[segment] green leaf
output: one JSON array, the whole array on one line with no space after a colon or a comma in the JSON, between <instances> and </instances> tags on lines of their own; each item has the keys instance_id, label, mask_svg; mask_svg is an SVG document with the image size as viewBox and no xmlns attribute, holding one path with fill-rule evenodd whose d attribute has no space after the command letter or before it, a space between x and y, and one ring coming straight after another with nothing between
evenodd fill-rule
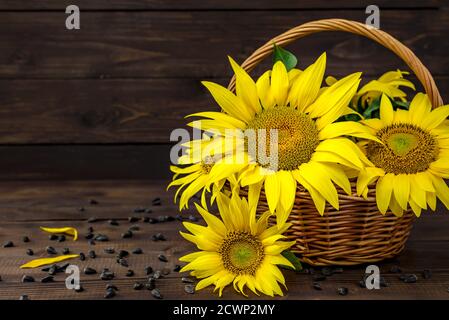
<instances>
[{"instance_id":1,"label":"green leaf","mask_svg":"<svg viewBox=\"0 0 449 320\"><path fill-rule=\"evenodd\" d=\"M285 265L279 266L285 269L291 270L298 271L302 270L302 265L300 261L296 256L295 254L290 251L288 251L286 250L281 253L287 260L291 262L294 267L294 268L289 267L291 266L283 266Z\"/></svg>"},{"instance_id":2,"label":"green leaf","mask_svg":"<svg viewBox=\"0 0 449 320\"><path fill-rule=\"evenodd\" d=\"M392 100L394 110L401 109L408 110L409 108L410 103L406 101L407 102L393 100L393 102Z\"/></svg>"},{"instance_id":3,"label":"green leaf","mask_svg":"<svg viewBox=\"0 0 449 320\"><path fill-rule=\"evenodd\" d=\"M362 114L365 119L368 119L373 118L374 113L380 109L380 98L378 98L371 102L364 112Z\"/></svg>"},{"instance_id":4,"label":"green leaf","mask_svg":"<svg viewBox=\"0 0 449 320\"><path fill-rule=\"evenodd\" d=\"M281 61L285 66L287 70L288 71L289 71L294 68L297 64L297 59L295 55L288 51L280 47L275 44L272 45L274 46L273 53L273 64L277 62L277 61Z\"/></svg>"}]
</instances>

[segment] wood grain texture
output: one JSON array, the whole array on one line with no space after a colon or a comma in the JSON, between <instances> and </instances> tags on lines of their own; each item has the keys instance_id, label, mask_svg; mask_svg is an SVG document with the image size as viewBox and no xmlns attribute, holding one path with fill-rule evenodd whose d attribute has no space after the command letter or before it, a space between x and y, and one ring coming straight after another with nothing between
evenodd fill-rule
<instances>
[{"instance_id":1,"label":"wood grain texture","mask_svg":"<svg viewBox=\"0 0 449 320\"><path fill-rule=\"evenodd\" d=\"M194 250L193 246L182 239L177 232L183 228L178 221L155 224L136 222L140 227L132 239L121 239L120 234L132 225L126 219L135 207L148 206L151 199L156 194L162 197L162 206L153 208L155 212L143 215L156 217L161 214L176 214L177 210L169 200L171 194L164 193L165 181L94 181L42 182L31 183L0 183L0 192L3 196L0 202L0 243L11 239L16 245L12 248L0 248L0 274L3 280L0 284L0 299L17 299L20 294L28 294L31 299L103 299L106 283L112 283L119 287L117 299L154 299L147 290L136 291L131 288L136 281L146 282L144 267L150 265L155 269L172 269L178 262L179 257ZM445 211L439 214L425 215L416 223L405 252L396 259L380 264L382 274L391 286L378 290L359 289L358 282L364 274L364 267L346 268L342 274L334 275L322 283L323 291L317 291L312 288L312 279L310 275L285 272L289 291L283 299L340 299L336 292L337 287L346 286L350 294L343 299L448 299L449 273L449 254L447 249L449 221ZM43 248L52 244L59 251L65 247L76 253L94 249L99 257L83 261L73 260L81 269L87 266L100 270L106 266L116 273L116 279L107 282L100 280L98 275L82 275L81 282L86 291L80 294L67 290L64 285L65 274L57 274L55 283L43 284L39 282L27 284L20 283L21 277L25 274L34 276L38 282L46 273L36 270L21 270L17 267L30 259L24 252L31 247L35 252L35 257L46 256ZM192 295L185 294L180 274L173 272L156 282L166 299L216 299L209 288ZM40 225L51 226L72 225L81 231L80 240L75 242L70 240L60 243L47 240L49 236L38 229ZM128 268L117 265L114 255L104 253L104 248L131 250L139 246L145 252L141 255L131 255L127 260L136 274L133 278L124 277ZM83 237L88 226L92 226L95 232L108 234L111 241L90 246ZM419 279L417 284L405 284L398 279L398 275L390 272L391 265L400 265L404 272L417 274ZM153 242L150 237L160 231L167 237L167 241ZM433 269L432 279L424 280L420 274L425 268ZM228 287L223 295L225 299L241 299ZM104 220L89 224L85 219L92 214ZM112 218L118 219L120 226L110 226L106 220ZM162 253L168 257L169 263L160 262L156 257ZM31 242L25 244L20 240L23 235L30 236ZM99 205L87 205L90 198L98 199ZM80 205L86 205L86 211L80 214L76 211ZM265 297L251 296L251 300Z\"/></svg>"},{"instance_id":2,"label":"wood grain texture","mask_svg":"<svg viewBox=\"0 0 449 320\"><path fill-rule=\"evenodd\" d=\"M0 12L0 78L145 78L176 77L205 78L230 76L230 70L225 55L230 55L241 62L254 50L274 36L307 21L318 19L338 17L361 21L366 19L364 11L337 10L333 11L280 11L275 13L267 11L228 11L206 12L199 11L129 12L87 12L83 14L81 30L69 31L64 28L64 16L57 12ZM328 52L328 73L333 74L345 74L362 69L367 74L378 74L380 69L395 69L404 65L389 52L366 39L347 34L326 33L316 35L298 42L289 47L299 56L301 66L306 66L316 59L323 50ZM382 12L382 28L408 45L423 61L435 75L447 73L449 66L448 43L438 39L444 39L449 23L449 15L446 11L430 10L395 10Z\"/></svg>"},{"instance_id":3,"label":"wood grain texture","mask_svg":"<svg viewBox=\"0 0 449 320\"><path fill-rule=\"evenodd\" d=\"M234 10L245 9L271 10L282 9L324 9L347 8L364 8L372 3L366 0L336 0L330 1L304 0L300 1L282 0L273 1L267 0L248 0L244 1L234 0L223 1L211 0L166 0L162 1L158 0L79 0L75 3L83 10L100 10L104 9L127 10L217 10L230 9ZM38 1L16 0L3 0L0 4L0 10L60 10L64 9L69 5L73 4L73 1L67 0L50 0ZM411 1L407 0L377 0L375 4L383 8L432 8L444 5L444 0L429 0L423 1L415 0Z\"/></svg>"}]
</instances>

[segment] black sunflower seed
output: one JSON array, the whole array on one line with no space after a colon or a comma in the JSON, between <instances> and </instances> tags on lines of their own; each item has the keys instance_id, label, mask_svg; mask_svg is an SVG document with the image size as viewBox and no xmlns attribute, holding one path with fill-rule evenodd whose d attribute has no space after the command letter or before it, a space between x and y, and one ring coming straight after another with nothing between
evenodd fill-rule
<instances>
[{"instance_id":1,"label":"black sunflower seed","mask_svg":"<svg viewBox=\"0 0 449 320\"><path fill-rule=\"evenodd\" d=\"M59 237L55 234L52 234L48 236L49 240L52 241L59 239L57 238Z\"/></svg>"},{"instance_id":2,"label":"black sunflower seed","mask_svg":"<svg viewBox=\"0 0 449 320\"><path fill-rule=\"evenodd\" d=\"M140 248L136 248L131 252L134 254L142 254L143 252L144 251Z\"/></svg>"},{"instance_id":3,"label":"black sunflower seed","mask_svg":"<svg viewBox=\"0 0 449 320\"><path fill-rule=\"evenodd\" d=\"M95 236L94 240L102 242L110 241L109 240L108 236L101 234L99 234Z\"/></svg>"},{"instance_id":4,"label":"black sunflower seed","mask_svg":"<svg viewBox=\"0 0 449 320\"><path fill-rule=\"evenodd\" d=\"M89 233L85 235L85 237L88 241L89 240L93 239L94 235L93 233Z\"/></svg>"},{"instance_id":5,"label":"black sunflower seed","mask_svg":"<svg viewBox=\"0 0 449 320\"><path fill-rule=\"evenodd\" d=\"M49 254L53 254L51 255L57 254L57 252L55 248L51 246L47 246L49 247L46 247L46 252Z\"/></svg>"},{"instance_id":6,"label":"black sunflower seed","mask_svg":"<svg viewBox=\"0 0 449 320\"><path fill-rule=\"evenodd\" d=\"M115 253L115 249L113 248L104 248L104 252L107 254L113 254Z\"/></svg>"},{"instance_id":7,"label":"black sunflower seed","mask_svg":"<svg viewBox=\"0 0 449 320\"><path fill-rule=\"evenodd\" d=\"M118 287L112 284L107 284L106 286L106 290L110 290L119 291L119 289L117 288Z\"/></svg>"},{"instance_id":8,"label":"black sunflower seed","mask_svg":"<svg viewBox=\"0 0 449 320\"><path fill-rule=\"evenodd\" d=\"M152 205L155 206L160 206L161 204L161 199L158 197L154 198L152 201Z\"/></svg>"},{"instance_id":9,"label":"black sunflower seed","mask_svg":"<svg viewBox=\"0 0 449 320\"><path fill-rule=\"evenodd\" d=\"M157 279L161 278L162 275L160 270L156 270L153 274L152 277L153 279Z\"/></svg>"},{"instance_id":10,"label":"black sunflower seed","mask_svg":"<svg viewBox=\"0 0 449 320\"><path fill-rule=\"evenodd\" d=\"M130 226L128 230L133 231L139 231L140 229L141 228L137 225L134 225Z\"/></svg>"},{"instance_id":11,"label":"black sunflower seed","mask_svg":"<svg viewBox=\"0 0 449 320\"><path fill-rule=\"evenodd\" d=\"M142 207L137 207L139 208L135 208L134 211L133 209L134 213L144 213L146 209Z\"/></svg>"},{"instance_id":12,"label":"black sunflower seed","mask_svg":"<svg viewBox=\"0 0 449 320\"><path fill-rule=\"evenodd\" d=\"M148 214L153 212L152 209L148 208L146 208L145 210L145 214L146 212Z\"/></svg>"},{"instance_id":13,"label":"black sunflower seed","mask_svg":"<svg viewBox=\"0 0 449 320\"><path fill-rule=\"evenodd\" d=\"M115 274L113 272L109 271L103 271L100 276L100 279L103 280L107 281L112 280L115 276Z\"/></svg>"},{"instance_id":14,"label":"black sunflower seed","mask_svg":"<svg viewBox=\"0 0 449 320\"><path fill-rule=\"evenodd\" d=\"M90 267L85 267L83 271L85 275L92 275L97 273L98 272L94 269Z\"/></svg>"},{"instance_id":15,"label":"black sunflower seed","mask_svg":"<svg viewBox=\"0 0 449 320\"><path fill-rule=\"evenodd\" d=\"M160 292L159 289L156 288L156 289L151 290L151 293L154 298L159 299L163 299L163 297Z\"/></svg>"},{"instance_id":16,"label":"black sunflower seed","mask_svg":"<svg viewBox=\"0 0 449 320\"><path fill-rule=\"evenodd\" d=\"M114 226L118 226L119 224L117 220L113 219L109 220L109 225Z\"/></svg>"},{"instance_id":17,"label":"black sunflower seed","mask_svg":"<svg viewBox=\"0 0 449 320\"><path fill-rule=\"evenodd\" d=\"M159 223L158 222L158 220L153 218L149 218L148 223L153 224Z\"/></svg>"},{"instance_id":18,"label":"black sunflower seed","mask_svg":"<svg viewBox=\"0 0 449 320\"><path fill-rule=\"evenodd\" d=\"M194 294L195 292L195 286L191 284L188 284L184 286L184 291L189 294Z\"/></svg>"},{"instance_id":19,"label":"black sunflower seed","mask_svg":"<svg viewBox=\"0 0 449 320\"><path fill-rule=\"evenodd\" d=\"M127 261L128 260L121 258L123 259L119 259L118 262L121 266L125 267L129 267L129 265Z\"/></svg>"},{"instance_id":20,"label":"black sunflower seed","mask_svg":"<svg viewBox=\"0 0 449 320\"><path fill-rule=\"evenodd\" d=\"M135 284L134 282L133 289L135 290L139 290L143 289L144 286L143 283L136 282Z\"/></svg>"},{"instance_id":21,"label":"black sunflower seed","mask_svg":"<svg viewBox=\"0 0 449 320\"><path fill-rule=\"evenodd\" d=\"M147 290L151 290L155 289L156 283L155 279L152 278L151 277L145 285L145 287Z\"/></svg>"},{"instance_id":22,"label":"black sunflower seed","mask_svg":"<svg viewBox=\"0 0 449 320\"><path fill-rule=\"evenodd\" d=\"M159 260L163 262L168 262L168 260L166 256L162 254L161 253L158 257Z\"/></svg>"},{"instance_id":23,"label":"black sunflower seed","mask_svg":"<svg viewBox=\"0 0 449 320\"><path fill-rule=\"evenodd\" d=\"M181 266L179 265L175 265L175 267L173 269L174 272L179 272L181 270Z\"/></svg>"},{"instance_id":24,"label":"black sunflower seed","mask_svg":"<svg viewBox=\"0 0 449 320\"><path fill-rule=\"evenodd\" d=\"M91 245L95 245L96 244L94 240L93 239L89 239L91 240L88 240L88 244Z\"/></svg>"},{"instance_id":25,"label":"black sunflower seed","mask_svg":"<svg viewBox=\"0 0 449 320\"><path fill-rule=\"evenodd\" d=\"M127 230L127 231L121 234L121 236L123 239L127 238L131 238L133 236L133 232L131 230Z\"/></svg>"},{"instance_id":26,"label":"black sunflower seed","mask_svg":"<svg viewBox=\"0 0 449 320\"><path fill-rule=\"evenodd\" d=\"M166 240L165 236L161 233L158 233L154 235L153 234L152 239L154 241L166 241Z\"/></svg>"},{"instance_id":27,"label":"black sunflower seed","mask_svg":"<svg viewBox=\"0 0 449 320\"><path fill-rule=\"evenodd\" d=\"M80 253L79 255L79 259L82 261L85 261L86 258L84 253Z\"/></svg>"},{"instance_id":28,"label":"black sunflower seed","mask_svg":"<svg viewBox=\"0 0 449 320\"><path fill-rule=\"evenodd\" d=\"M75 288L75 292L79 293L84 291L84 288L81 286L77 287L79 288Z\"/></svg>"},{"instance_id":29,"label":"black sunflower seed","mask_svg":"<svg viewBox=\"0 0 449 320\"><path fill-rule=\"evenodd\" d=\"M348 288L344 287L341 287L337 289L337 293L340 295L345 296L347 295L349 291L348 292Z\"/></svg>"},{"instance_id":30,"label":"black sunflower seed","mask_svg":"<svg viewBox=\"0 0 449 320\"><path fill-rule=\"evenodd\" d=\"M320 290L321 291L322 289L321 284L318 282L313 282L313 283L312 287L316 290Z\"/></svg>"},{"instance_id":31,"label":"black sunflower seed","mask_svg":"<svg viewBox=\"0 0 449 320\"><path fill-rule=\"evenodd\" d=\"M48 273L48 274L53 276L54 275L56 274L58 270L58 266L57 265L53 265L49 268Z\"/></svg>"},{"instance_id":32,"label":"black sunflower seed","mask_svg":"<svg viewBox=\"0 0 449 320\"><path fill-rule=\"evenodd\" d=\"M5 248L14 247L14 243L11 241L7 241L3 244L3 248Z\"/></svg>"},{"instance_id":33,"label":"black sunflower seed","mask_svg":"<svg viewBox=\"0 0 449 320\"><path fill-rule=\"evenodd\" d=\"M130 277L134 276L134 271L130 269L130 270L127 271L126 276L126 277Z\"/></svg>"},{"instance_id":34,"label":"black sunflower seed","mask_svg":"<svg viewBox=\"0 0 449 320\"><path fill-rule=\"evenodd\" d=\"M83 207L79 207L78 210L79 212L83 212L87 210Z\"/></svg>"},{"instance_id":35,"label":"black sunflower seed","mask_svg":"<svg viewBox=\"0 0 449 320\"><path fill-rule=\"evenodd\" d=\"M68 248L63 248L62 251L63 254L66 255L70 253L70 249Z\"/></svg>"},{"instance_id":36,"label":"black sunflower seed","mask_svg":"<svg viewBox=\"0 0 449 320\"><path fill-rule=\"evenodd\" d=\"M65 272L65 271L70 264L71 263L67 263L61 266L62 267L57 266L57 272Z\"/></svg>"},{"instance_id":37,"label":"black sunflower seed","mask_svg":"<svg viewBox=\"0 0 449 320\"><path fill-rule=\"evenodd\" d=\"M148 217L143 217L142 220L142 222L147 223L149 222L150 218Z\"/></svg>"},{"instance_id":38,"label":"black sunflower seed","mask_svg":"<svg viewBox=\"0 0 449 320\"><path fill-rule=\"evenodd\" d=\"M120 250L117 256L119 258L123 258L129 256L129 252L125 250Z\"/></svg>"},{"instance_id":39,"label":"black sunflower seed","mask_svg":"<svg viewBox=\"0 0 449 320\"><path fill-rule=\"evenodd\" d=\"M128 216L128 220L131 224L132 223L139 221L139 217L134 216L130 216L129 218Z\"/></svg>"},{"instance_id":40,"label":"black sunflower seed","mask_svg":"<svg viewBox=\"0 0 449 320\"><path fill-rule=\"evenodd\" d=\"M91 205L97 205L98 203L98 201L94 199L90 199L89 202Z\"/></svg>"},{"instance_id":41,"label":"black sunflower seed","mask_svg":"<svg viewBox=\"0 0 449 320\"><path fill-rule=\"evenodd\" d=\"M428 269L424 269L426 270L423 270L422 275L423 279L430 279L432 276L432 271Z\"/></svg>"},{"instance_id":42,"label":"black sunflower seed","mask_svg":"<svg viewBox=\"0 0 449 320\"><path fill-rule=\"evenodd\" d=\"M19 298L19 300L25 301L26 300L30 300L28 295L21 295Z\"/></svg>"},{"instance_id":43,"label":"black sunflower seed","mask_svg":"<svg viewBox=\"0 0 449 320\"><path fill-rule=\"evenodd\" d=\"M366 288L366 279L363 279L359 281L359 286L362 288Z\"/></svg>"},{"instance_id":44,"label":"black sunflower seed","mask_svg":"<svg viewBox=\"0 0 449 320\"><path fill-rule=\"evenodd\" d=\"M414 274L407 274L403 276L402 279L401 278L401 277L399 278L405 283L416 283L418 279L418 277Z\"/></svg>"},{"instance_id":45,"label":"black sunflower seed","mask_svg":"<svg viewBox=\"0 0 449 320\"><path fill-rule=\"evenodd\" d=\"M94 229L91 225L89 228L88 226L87 232L89 233L93 233L94 231Z\"/></svg>"},{"instance_id":46,"label":"black sunflower seed","mask_svg":"<svg viewBox=\"0 0 449 320\"><path fill-rule=\"evenodd\" d=\"M30 242L30 240L28 236L23 236L22 239L23 242L26 243Z\"/></svg>"},{"instance_id":47,"label":"black sunflower seed","mask_svg":"<svg viewBox=\"0 0 449 320\"><path fill-rule=\"evenodd\" d=\"M64 242L66 239L65 235L60 235L59 237L58 235L57 241L60 242Z\"/></svg>"},{"instance_id":48,"label":"black sunflower seed","mask_svg":"<svg viewBox=\"0 0 449 320\"><path fill-rule=\"evenodd\" d=\"M31 249L27 249L26 252L27 255L32 256L34 255L34 251Z\"/></svg>"},{"instance_id":49,"label":"black sunflower seed","mask_svg":"<svg viewBox=\"0 0 449 320\"><path fill-rule=\"evenodd\" d=\"M104 296L105 299L109 299L115 297L116 294L114 290L106 290L106 294Z\"/></svg>"},{"instance_id":50,"label":"black sunflower seed","mask_svg":"<svg viewBox=\"0 0 449 320\"><path fill-rule=\"evenodd\" d=\"M93 259L97 258L96 257L96 252L93 250L89 250L88 252L88 256Z\"/></svg>"},{"instance_id":51,"label":"black sunflower seed","mask_svg":"<svg viewBox=\"0 0 449 320\"><path fill-rule=\"evenodd\" d=\"M188 283L190 284L194 283L194 280L190 278L186 277L182 277L181 281L184 283Z\"/></svg>"},{"instance_id":52,"label":"black sunflower seed","mask_svg":"<svg viewBox=\"0 0 449 320\"><path fill-rule=\"evenodd\" d=\"M147 266L144 268L144 272L145 270L146 275L149 275L153 273L153 268L151 266Z\"/></svg>"},{"instance_id":53,"label":"black sunflower seed","mask_svg":"<svg viewBox=\"0 0 449 320\"><path fill-rule=\"evenodd\" d=\"M100 220L96 217L92 217L88 218L87 222L90 223L94 223L99 221Z\"/></svg>"},{"instance_id":54,"label":"black sunflower seed","mask_svg":"<svg viewBox=\"0 0 449 320\"><path fill-rule=\"evenodd\" d=\"M34 282L35 280L32 276L26 275L24 275L21 280L23 284L24 283Z\"/></svg>"},{"instance_id":55,"label":"black sunflower seed","mask_svg":"<svg viewBox=\"0 0 449 320\"><path fill-rule=\"evenodd\" d=\"M50 276L47 276L41 279L41 283L47 283L52 282L54 281L54 277L52 275L48 275Z\"/></svg>"}]
</instances>

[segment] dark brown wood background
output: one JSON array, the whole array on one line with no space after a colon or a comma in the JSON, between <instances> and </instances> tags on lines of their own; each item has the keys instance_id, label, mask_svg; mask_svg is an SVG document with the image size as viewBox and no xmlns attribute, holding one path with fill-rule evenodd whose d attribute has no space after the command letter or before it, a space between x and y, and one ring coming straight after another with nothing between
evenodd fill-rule
<instances>
[{"instance_id":1,"label":"dark brown wood background","mask_svg":"<svg viewBox=\"0 0 449 320\"><path fill-rule=\"evenodd\" d=\"M217 108L200 84L200 80L211 80L226 84L231 74L226 56L231 55L240 62L268 39L290 28L310 20L336 17L365 21L365 7L373 1L340 0L336 1L303 0L299 1L241 0L216 1L208 0L94 0L65 1L61 0L0 0L0 170L0 179L140 179L168 177L170 130L184 125L183 116L196 111ZM449 99L449 43L446 39L449 25L448 0L377 0L381 10L381 28L401 40L417 54L433 73L445 99ZM367 80L384 72L404 65L387 50L357 36L327 32L304 39L289 47L298 55L302 67L310 63L324 50L328 53L328 73L338 76L361 69ZM65 25L65 6L76 3L81 9L81 30L66 30Z\"/></svg>"}]
</instances>

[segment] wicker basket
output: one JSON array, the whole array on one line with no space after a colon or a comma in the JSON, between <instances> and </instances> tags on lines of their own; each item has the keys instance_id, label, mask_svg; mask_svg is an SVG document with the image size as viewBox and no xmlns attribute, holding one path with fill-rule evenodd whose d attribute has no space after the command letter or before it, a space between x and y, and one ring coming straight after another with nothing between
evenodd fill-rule
<instances>
[{"instance_id":1,"label":"wicker basket","mask_svg":"<svg viewBox=\"0 0 449 320\"><path fill-rule=\"evenodd\" d=\"M352 182L352 196L348 195L339 189L340 210L336 210L328 205L323 216L318 214L309 193L298 185L295 203L288 221L293 225L286 233L289 238L296 241L293 251L299 255L300 260L314 266L341 265L354 265L366 263L371 263L394 257L403 250L411 230L415 215L409 210L401 217L397 217L390 213L383 215L377 209L374 190L371 186L367 199L356 196L355 183ZM415 55L412 51L390 35L380 30L372 28L357 22L339 19L330 19L310 22L294 28L272 39L253 53L241 66L249 72L260 62L272 53L273 43L280 45L285 45L310 34L325 31L343 31L364 36L375 41L389 49L406 62L422 84L434 107L442 105L442 100L433 78L428 70ZM265 194L261 193L258 211L262 212L268 210ZM227 87L232 91L235 87L235 77Z\"/></svg>"}]
</instances>

